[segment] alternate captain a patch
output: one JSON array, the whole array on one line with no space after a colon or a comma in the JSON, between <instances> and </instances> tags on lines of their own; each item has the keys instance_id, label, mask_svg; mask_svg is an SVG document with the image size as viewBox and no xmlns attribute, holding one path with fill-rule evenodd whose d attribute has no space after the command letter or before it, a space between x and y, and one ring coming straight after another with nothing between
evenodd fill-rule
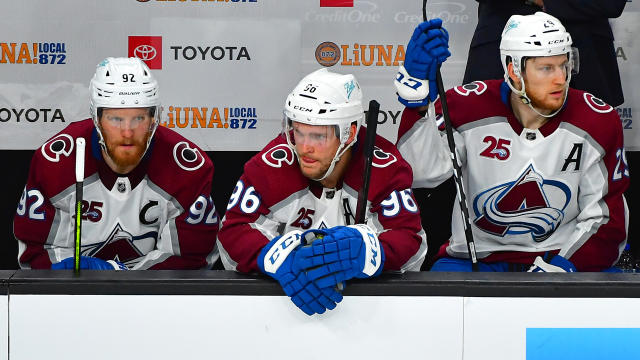
<instances>
[{"instance_id":1,"label":"alternate captain a patch","mask_svg":"<svg viewBox=\"0 0 640 360\"><path fill-rule=\"evenodd\" d=\"M474 222L479 229L492 234L503 237L507 235L530 234L534 241L541 242L547 239L560 225L564 217L565 209L569 203L572 195L571 191L565 183L555 180L544 179L542 175L536 171L533 165L529 165L516 180L493 187L478 194L473 200L473 209L476 218Z\"/></svg>"}]
</instances>

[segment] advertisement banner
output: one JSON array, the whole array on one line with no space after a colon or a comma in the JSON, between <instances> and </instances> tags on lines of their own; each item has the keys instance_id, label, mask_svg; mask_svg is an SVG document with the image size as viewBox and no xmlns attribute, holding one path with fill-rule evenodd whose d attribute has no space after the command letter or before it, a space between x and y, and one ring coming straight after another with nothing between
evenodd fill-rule
<instances>
[{"instance_id":1,"label":"advertisement banner","mask_svg":"<svg viewBox=\"0 0 640 360\"><path fill-rule=\"evenodd\" d=\"M375 0L326 0L306 1L284 0L267 4L262 0L199 1L165 0L122 0L117 2L37 1L3 2L0 11L10 15L0 25L0 149L34 149L69 123L88 117L88 84L98 62L108 56L136 56L145 60L159 80L164 111L163 124L188 137L207 151L257 151L279 132L283 105L287 94L304 75L324 66L335 72L354 74L362 86L365 103L374 98L381 103L378 133L395 142L402 107L397 101L393 81L399 64L403 62L407 43L414 27L422 21L421 2L412 0L383 1ZM621 17L611 20L626 102L618 107L627 150L640 150L640 135L633 121L638 90L632 79L638 78L640 51L635 38L640 22L637 1L629 1ZM461 84L470 42L477 22L477 2L472 0L429 1L427 16L441 18L450 35L451 56L442 67L443 84L448 88ZM88 14L71 21L63 21L69 13Z\"/></svg>"}]
</instances>

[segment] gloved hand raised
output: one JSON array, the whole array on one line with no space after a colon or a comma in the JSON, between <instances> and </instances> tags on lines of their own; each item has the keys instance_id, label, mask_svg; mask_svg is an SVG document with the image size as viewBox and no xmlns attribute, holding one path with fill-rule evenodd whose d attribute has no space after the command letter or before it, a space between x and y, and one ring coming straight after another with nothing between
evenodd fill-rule
<instances>
[{"instance_id":1,"label":"gloved hand raised","mask_svg":"<svg viewBox=\"0 0 640 360\"><path fill-rule=\"evenodd\" d=\"M321 289L308 279L306 273L299 268L295 266L293 260L296 253L301 246L301 231L292 231L270 241L261 251L257 260L258 266L262 272L272 277L279 282L286 295L290 297L293 303L308 315L312 315L316 313L320 314L324 313L326 309L333 310L342 299L342 294L336 291L332 288Z\"/></svg>"},{"instance_id":2,"label":"gloved hand raised","mask_svg":"<svg viewBox=\"0 0 640 360\"><path fill-rule=\"evenodd\" d=\"M449 34L443 27L441 19L436 18L429 21L425 21L416 27L407 47L404 64L400 66L394 83L396 87L399 101L407 107L416 107L423 106L437 99L438 93L436 79L436 73L439 65L443 63L451 54L448 49ZM429 83L427 88L426 81Z\"/></svg>"},{"instance_id":3,"label":"gloved hand raised","mask_svg":"<svg viewBox=\"0 0 640 360\"><path fill-rule=\"evenodd\" d=\"M114 260L110 260L106 261L102 259L91 257L81 256L80 261L80 269L93 270L129 270L125 265L121 263ZM51 269L56 270L70 269L74 269L75 262L73 257L69 257L59 262L51 265Z\"/></svg>"},{"instance_id":4,"label":"gloved hand raised","mask_svg":"<svg viewBox=\"0 0 640 360\"><path fill-rule=\"evenodd\" d=\"M311 246L303 247L297 252L294 260L297 267L307 270L307 276L320 288L333 287L344 281L354 278L364 278L376 276L382 271L385 259L384 253L375 232L365 224L346 226L338 226L328 229L316 229L308 230L302 235Z\"/></svg>"},{"instance_id":5,"label":"gloved hand raised","mask_svg":"<svg viewBox=\"0 0 640 360\"><path fill-rule=\"evenodd\" d=\"M535 259L533 264L527 272L577 272L577 270L572 262L562 256L547 252L544 254L544 258L539 256Z\"/></svg>"}]
</instances>

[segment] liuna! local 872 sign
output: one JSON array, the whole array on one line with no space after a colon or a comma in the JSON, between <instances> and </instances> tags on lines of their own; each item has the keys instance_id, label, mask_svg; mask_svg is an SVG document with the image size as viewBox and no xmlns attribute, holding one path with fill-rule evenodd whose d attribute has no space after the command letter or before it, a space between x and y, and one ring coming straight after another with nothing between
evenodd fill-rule
<instances>
[{"instance_id":1,"label":"liuna! local 872 sign","mask_svg":"<svg viewBox=\"0 0 640 360\"><path fill-rule=\"evenodd\" d=\"M395 142L402 107L397 101L393 81L397 68L404 60L406 46L415 26L422 21L422 2L413 0L382 1L378 0L282 0L278 2L258 0L120 0L115 8L111 2L93 2L32 0L25 1L2 1L0 11L6 15L0 26L0 149L35 149L71 122L89 117L88 85L98 63L109 56L135 56L145 61L159 81L163 112L162 124L184 135L206 150L254 151L260 149L281 130L282 109L287 95L304 75L323 66L340 73L354 73L362 88L365 102L376 98L381 104L378 133ZM637 106L636 85L640 55L634 36L640 29L637 1L630 1L620 18L611 20L626 102L618 108L628 150L640 150L640 136L633 115ZM477 22L477 2L472 0L428 2L428 16L441 18L450 35L451 56L441 68L445 87L461 85L471 38ZM73 21L60 21L69 14L78 14Z\"/></svg>"}]
</instances>

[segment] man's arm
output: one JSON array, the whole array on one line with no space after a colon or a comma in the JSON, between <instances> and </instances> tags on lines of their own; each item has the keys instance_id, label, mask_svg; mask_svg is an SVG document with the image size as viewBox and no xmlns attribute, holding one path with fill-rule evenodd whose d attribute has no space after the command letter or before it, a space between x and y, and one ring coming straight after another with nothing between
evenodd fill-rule
<instances>
[{"instance_id":1,"label":"man's arm","mask_svg":"<svg viewBox=\"0 0 640 360\"><path fill-rule=\"evenodd\" d=\"M277 232L278 224L266 216L271 212L262 200L262 196L256 189L248 176L244 173L236 185L230 198L226 213L223 219L220 231L218 235L218 244L222 261L225 269L247 273L260 271L257 264L257 258L260 252L272 239L281 234Z\"/></svg>"},{"instance_id":2,"label":"man's arm","mask_svg":"<svg viewBox=\"0 0 640 360\"><path fill-rule=\"evenodd\" d=\"M26 269L49 269L51 264L68 257L73 257L73 240L72 233L63 231L59 228L62 218L72 216L67 209L54 208L47 190L46 181L39 176L48 165L37 150L32 160L27 182L17 207L13 227L14 235L18 242L18 261L21 268ZM69 190L75 186L70 184Z\"/></svg>"},{"instance_id":3,"label":"man's arm","mask_svg":"<svg viewBox=\"0 0 640 360\"><path fill-rule=\"evenodd\" d=\"M545 12L556 17L562 21L568 20L571 21L586 21L598 19L616 18L620 16L626 4L626 0L600 0L594 1L572 0L542 0Z\"/></svg>"},{"instance_id":4,"label":"man's arm","mask_svg":"<svg viewBox=\"0 0 640 360\"><path fill-rule=\"evenodd\" d=\"M624 155L623 134L618 121L602 123L602 131L609 130L608 142L603 145L604 154L595 162L590 165L585 174L581 177L578 203L580 211L577 217L576 228L567 243L561 250L559 254L573 262L579 271L599 271L613 266L622 250L627 237L628 223L628 211L623 194L629 184L629 173ZM618 117L613 111L611 117Z\"/></svg>"},{"instance_id":5,"label":"man's arm","mask_svg":"<svg viewBox=\"0 0 640 360\"><path fill-rule=\"evenodd\" d=\"M410 165L413 170L413 188L434 188L452 176L452 165L447 148L441 133L437 127L433 107L430 107L429 111L425 116L415 109L405 108L402 115L398 133L397 147L403 157ZM454 131L457 150L459 156L464 154L464 143L458 133Z\"/></svg>"},{"instance_id":6,"label":"man's arm","mask_svg":"<svg viewBox=\"0 0 640 360\"><path fill-rule=\"evenodd\" d=\"M384 271L418 271L423 261L427 251L426 235L422 227L418 207L410 188L392 191L388 197L381 202L372 206L371 211L376 214L369 220L372 224L378 224L382 227L378 231L378 238L385 254Z\"/></svg>"}]
</instances>

